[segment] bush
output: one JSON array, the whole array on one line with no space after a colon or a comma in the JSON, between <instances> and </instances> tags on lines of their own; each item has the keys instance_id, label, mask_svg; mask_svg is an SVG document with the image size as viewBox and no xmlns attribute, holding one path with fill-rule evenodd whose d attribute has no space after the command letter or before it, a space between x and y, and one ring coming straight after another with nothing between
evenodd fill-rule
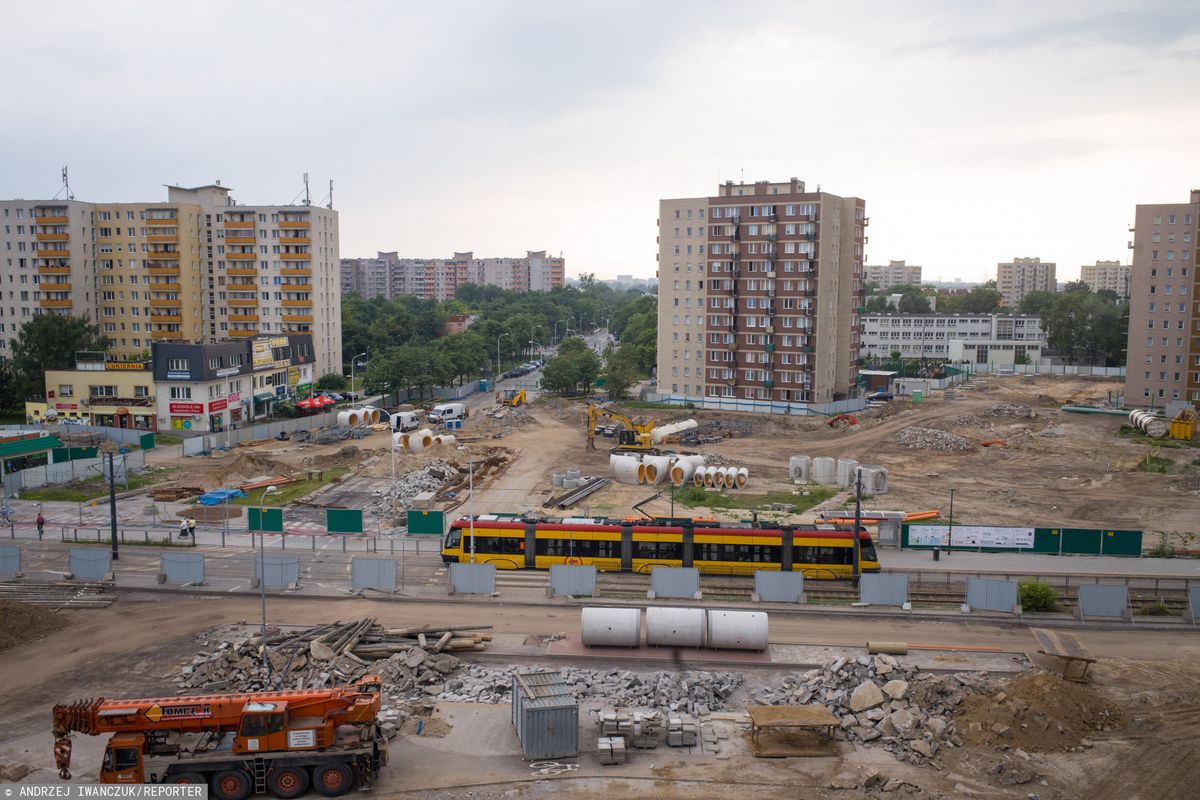
<instances>
[{"instance_id":1,"label":"bush","mask_svg":"<svg viewBox=\"0 0 1200 800\"><path fill-rule=\"evenodd\" d=\"M1161 598L1151 603L1143 604L1138 607L1136 611L1137 615L1154 616L1172 616L1174 613Z\"/></svg>"},{"instance_id":2,"label":"bush","mask_svg":"<svg viewBox=\"0 0 1200 800\"><path fill-rule=\"evenodd\" d=\"M1138 470L1146 472L1163 473L1167 473L1170 466L1174 463L1172 459L1154 454L1148 454L1138 463Z\"/></svg>"},{"instance_id":3,"label":"bush","mask_svg":"<svg viewBox=\"0 0 1200 800\"><path fill-rule=\"evenodd\" d=\"M1053 611L1057 610L1058 593L1048 584L1038 581L1024 581L1019 584L1019 598L1023 611Z\"/></svg>"},{"instance_id":4,"label":"bush","mask_svg":"<svg viewBox=\"0 0 1200 800\"><path fill-rule=\"evenodd\" d=\"M317 384L317 388L321 390L332 391L340 391L346 389L348 385L348 381L344 376L337 373L326 373L318 378Z\"/></svg>"}]
</instances>

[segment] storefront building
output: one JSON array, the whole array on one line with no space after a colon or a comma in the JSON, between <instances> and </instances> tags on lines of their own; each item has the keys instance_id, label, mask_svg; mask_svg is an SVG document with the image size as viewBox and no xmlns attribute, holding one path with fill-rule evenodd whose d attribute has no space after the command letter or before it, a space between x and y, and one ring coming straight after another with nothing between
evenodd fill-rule
<instances>
[{"instance_id":1,"label":"storefront building","mask_svg":"<svg viewBox=\"0 0 1200 800\"><path fill-rule=\"evenodd\" d=\"M76 368L72 370L51 370L44 373L46 403L27 403L26 413L31 422L52 422L77 421L83 424L154 431L158 430L154 375L150 363L143 361L106 360L103 354L79 353L76 359Z\"/></svg>"}]
</instances>

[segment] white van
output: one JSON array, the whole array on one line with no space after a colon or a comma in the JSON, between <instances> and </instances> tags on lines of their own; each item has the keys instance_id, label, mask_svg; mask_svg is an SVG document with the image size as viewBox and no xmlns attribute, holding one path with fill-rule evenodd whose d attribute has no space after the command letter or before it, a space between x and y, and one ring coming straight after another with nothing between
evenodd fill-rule
<instances>
[{"instance_id":1,"label":"white van","mask_svg":"<svg viewBox=\"0 0 1200 800\"><path fill-rule=\"evenodd\" d=\"M420 422L415 412L409 411L404 411L390 415L392 430L398 433L408 432L416 429L420 427Z\"/></svg>"},{"instance_id":2,"label":"white van","mask_svg":"<svg viewBox=\"0 0 1200 800\"><path fill-rule=\"evenodd\" d=\"M456 420L465 420L468 416L468 410L465 404L461 403L447 403L434 406L428 416L428 420L433 423L443 423Z\"/></svg>"}]
</instances>

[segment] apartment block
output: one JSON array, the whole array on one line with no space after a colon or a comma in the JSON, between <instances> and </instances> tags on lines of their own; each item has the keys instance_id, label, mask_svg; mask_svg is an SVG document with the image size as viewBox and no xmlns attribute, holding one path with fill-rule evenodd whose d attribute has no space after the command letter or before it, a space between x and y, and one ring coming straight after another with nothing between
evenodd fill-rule
<instances>
[{"instance_id":1,"label":"apartment block","mask_svg":"<svg viewBox=\"0 0 1200 800\"><path fill-rule=\"evenodd\" d=\"M926 358L989 364L1037 363L1046 345L1038 316L995 314L985 315L888 313L863 315L862 356L874 358L889 358L898 351L903 359Z\"/></svg>"},{"instance_id":2,"label":"apartment block","mask_svg":"<svg viewBox=\"0 0 1200 800\"><path fill-rule=\"evenodd\" d=\"M865 281L874 283L881 289L894 286L913 285L919 286L922 282L922 267L917 265L907 265L904 260L891 260L888 265L865 265Z\"/></svg>"},{"instance_id":3,"label":"apartment block","mask_svg":"<svg viewBox=\"0 0 1200 800\"><path fill-rule=\"evenodd\" d=\"M1130 282L1131 266L1122 264L1118 261L1098 261L1093 265L1085 265L1081 266L1080 280L1084 283L1094 292L1102 290L1109 290L1115 292L1121 300L1128 300L1130 296Z\"/></svg>"},{"instance_id":4,"label":"apartment block","mask_svg":"<svg viewBox=\"0 0 1200 800\"><path fill-rule=\"evenodd\" d=\"M88 317L113 341L113 354L119 357L144 356L157 341L211 342L269 334L307 333L312 335L318 372L341 371L340 288L337 211L308 205L242 206L234 203L229 188L216 184L193 188L169 186L166 203L119 203L68 201L1 201L4 252L0 267L0 358L8 354L20 323L39 313L60 313Z\"/></svg>"},{"instance_id":5,"label":"apartment block","mask_svg":"<svg viewBox=\"0 0 1200 800\"><path fill-rule=\"evenodd\" d=\"M1014 310L1027 294L1034 291L1055 292L1057 288L1056 275L1056 264L1052 262L1043 262L1040 258L1018 257L1009 262L998 263L997 272L997 289L1002 294L1005 306Z\"/></svg>"},{"instance_id":6,"label":"apartment block","mask_svg":"<svg viewBox=\"0 0 1200 800\"><path fill-rule=\"evenodd\" d=\"M1136 207L1130 276L1130 303L1125 390L1126 403L1133 406L1168 408L1189 403L1200 405L1200 280L1197 276L1200 259L1196 244L1200 234L1200 190L1191 190L1188 203L1140 205Z\"/></svg>"},{"instance_id":7,"label":"apartment block","mask_svg":"<svg viewBox=\"0 0 1200 800\"><path fill-rule=\"evenodd\" d=\"M343 258L340 263L342 292L356 292L365 297L393 297L411 295L437 301L453 300L459 287L468 283L525 292L529 291L546 292L565 284L565 260L561 257L548 256L546 251L527 251L525 257L496 257L476 258L473 252L459 252L445 259L400 258L397 252L381 252L374 258Z\"/></svg>"},{"instance_id":8,"label":"apartment block","mask_svg":"<svg viewBox=\"0 0 1200 800\"><path fill-rule=\"evenodd\" d=\"M863 250L867 220L864 200L805 190L804 182L794 179L782 183L721 184L715 196L660 200L658 227L659 326L657 379L659 393L681 398L733 398L796 403L826 403L853 395L860 347L859 312L863 302Z\"/></svg>"}]
</instances>

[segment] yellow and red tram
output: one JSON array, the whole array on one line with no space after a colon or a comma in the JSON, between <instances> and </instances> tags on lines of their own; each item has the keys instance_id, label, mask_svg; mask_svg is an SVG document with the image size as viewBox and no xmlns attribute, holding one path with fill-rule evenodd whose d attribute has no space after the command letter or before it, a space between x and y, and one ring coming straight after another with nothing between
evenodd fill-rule
<instances>
[{"instance_id":1,"label":"yellow and red tram","mask_svg":"<svg viewBox=\"0 0 1200 800\"><path fill-rule=\"evenodd\" d=\"M758 570L797 571L811 578L839 578L853 574L853 525L775 525L763 523L722 523L709 519L655 519L621 520L601 518L529 518L516 515L488 514L474 517L475 563L490 563L501 569L547 569L554 564L589 564L601 571L648 573L653 566L694 567L707 574L749 575ZM471 562L471 518L463 517L453 521L443 541L442 556L445 563ZM860 563L861 572L879 572L880 565L869 531L859 527Z\"/></svg>"}]
</instances>

